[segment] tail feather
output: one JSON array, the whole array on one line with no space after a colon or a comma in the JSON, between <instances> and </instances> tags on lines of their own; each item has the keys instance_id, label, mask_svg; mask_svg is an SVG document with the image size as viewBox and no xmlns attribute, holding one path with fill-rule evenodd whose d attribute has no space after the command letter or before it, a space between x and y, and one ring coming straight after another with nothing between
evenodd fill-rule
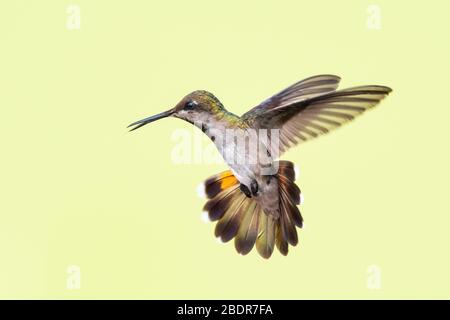
<instances>
[{"instance_id":1,"label":"tail feather","mask_svg":"<svg viewBox=\"0 0 450 320\"><path fill-rule=\"evenodd\" d=\"M215 229L215 236L220 237L223 242L227 242L236 236L244 213L249 204L250 201L247 201L248 197L247 199L242 193L238 193L240 194L234 196L233 203L226 212L223 217L217 222Z\"/></svg>"},{"instance_id":2,"label":"tail feather","mask_svg":"<svg viewBox=\"0 0 450 320\"><path fill-rule=\"evenodd\" d=\"M272 254L274 248L275 242L275 228L276 224L274 218L268 215L261 211L261 218L259 223L258 236L256 242L256 248L259 254L264 258L268 259Z\"/></svg>"},{"instance_id":3,"label":"tail feather","mask_svg":"<svg viewBox=\"0 0 450 320\"><path fill-rule=\"evenodd\" d=\"M205 181L205 192L208 198L211 199L215 197L218 193L225 189L234 185L238 184L238 180L234 176L230 169L226 171L222 172L211 177Z\"/></svg>"},{"instance_id":4,"label":"tail feather","mask_svg":"<svg viewBox=\"0 0 450 320\"><path fill-rule=\"evenodd\" d=\"M280 216L280 221L281 231L283 236L288 242L290 244L295 247L298 243L298 237L296 228L296 224L292 221L291 214L289 211L289 207L288 206L287 201L284 196L280 196L280 200L282 203L282 210L283 210Z\"/></svg>"},{"instance_id":5,"label":"tail feather","mask_svg":"<svg viewBox=\"0 0 450 320\"><path fill-rule=\"evenodd\" d=\"M215 197L207 202L204 207L204 211L206 211L209 213L209 217L211 221L216 221L222 218L225 213L232 204L236 197L242 195L237 185L233 185L219 192Z\"/></svg>"},{"instance_id":6,"label":"tail feather","mask_svg":"<svg viewBox=\"0 0 450 320\"><path fill-rule=\"evenodd\" d=\"M290 217L297 227L302 228L303 224L303 219L301 215L300 211L297 206L298 205L300 204L300 191L297 186L298 192L298 197L296 196L290 196L293 192L288 192L282 183L281 188L281 197L284 201L284 207L286 214Z\"/></svg>"},{"instance_id":7,"label":"tail feather","mask_svg":"<svg viewBox=\"0 0 450 320\"><path fill-rule=\"evenodd\" d=\"M244 214L242 222L238 232L235 239L235 247L238 253L245 255L249 253L252 249L256 241L258 233L258 222L260 215L260 208L256 202L249 199L250 204L247 210Z\"/></svg>"},{"instance_id":8,"label":"tail feather","mask_svg":"<svg viewBox=\"0 0 450 320\"><path fill-rule=\"evenodd\" d=\"M279 166L280 173L279 176L281 178L286 178L291 181L295 181L296 177L294 166L292 162L284 160L281 160L278 162ZM294 186L296 186L295 183Z\"/></svg>"},{"instance_id":9,"label":"tail feather","mask_svg":"<svg viewBox=\"0 0 450 320\"><path fill-rule=\"evenodd\" d=\"M298 244L298 237L296 227L302 228L303 219L297 206L300 202L300 190L295 183L295 173L293 163L288 161L279 161L279 172L275 175L279 183L279 218L266 214L254 198L247 198L239 187L239 182L229 170L213 176L205 181L205 190L209 200L204 207L212 221L218 221L215 228L215 235L220 238L223 242L227 242L234 238L235 247L238 253L245 255L249 253L255 245L259 255L267 259L271 256L276 246L283 255L288 255L289 245L294 246Z\"/></svg>"},{"instance_id":10,"label":"tail feather","mask_svg":"<svg viewBox=\"0 0 450 320\"><path fill-rule=\"evenodd\" d=\"M282 255L286 256L288 253L288 247L289 247L287 242L282 234L280 225L278 225L276 229L276 246Z\"/></svg>"}]
</instances>

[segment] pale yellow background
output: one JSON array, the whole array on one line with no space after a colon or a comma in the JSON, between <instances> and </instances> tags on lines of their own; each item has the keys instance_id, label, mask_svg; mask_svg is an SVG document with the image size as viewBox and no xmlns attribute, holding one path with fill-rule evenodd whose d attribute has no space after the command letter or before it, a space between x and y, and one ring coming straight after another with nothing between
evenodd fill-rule
<instances>
[{"instance_id":1,"label":"pale yellow background","mask_svg":"<svg viewBox=\"0 0 450 320\"><path fill-rule=\"evenodd\" d=\"M0 206L0 298L450 298L450 225L448 151L450 48L448 38L450 5L445 1L119 1L20 1L1 1L0 10L1 201ZM207 177L227 167L223 165L176 165L171 161L172 133L179 128L190 129L187 123L170 118L129 134L125 128L128 123L172 107L182 96L198 88L214 92L230 110L239 114L297 80L320 73L340 74L343 86L379 84L391 86L395 91L378 108L338 131L289 151L283 158L296 162L301 168L300 186L306 198L302 210L306 227L300 233L300 245L283 258L277 251L268 262L254 252L244 257L237 255L232 244L219 245L213 237L213 226L199 220L204 200L197 197L195 187ZM66 7L73 3L81 7L81 30L66 29ZM382 9L381 31L367 29L367 7L374 2ZM66 289L67 269L71 264L81 267L81 290ZM381 267L381 290L367 289L367 268L372 265Z\"/></svg>"}]
</instances>

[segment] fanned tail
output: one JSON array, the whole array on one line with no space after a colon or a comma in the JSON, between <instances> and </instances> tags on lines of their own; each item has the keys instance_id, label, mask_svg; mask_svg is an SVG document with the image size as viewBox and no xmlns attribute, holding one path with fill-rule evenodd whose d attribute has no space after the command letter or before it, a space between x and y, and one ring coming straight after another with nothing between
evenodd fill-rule
<instances>
[{"instance_id":1,"label":"fanned tail","mask_svg":"<svg viewBox=\"0 0 450 320\"><path fill-rule=\"evenodd\" d=\"M300 202L300 190L295 183L295 173L293 163L288 161L279 161L279 172L274 176L278 179L279 191L279 206L280 214L278 219L266 214L254 198L247 198L239 187L239 182L230 170L214 175L205 181L205 193L209 199L203 209L208 212L210 221L217 221L215 229L215 236L225 243L234 238L235 247L238 253L245 255L249 253L255 245L258 252L261 256L267 259L272 255L275 245L284 256L288 254L289 245L296 246L298 242L297 227L301 228L303 224L303 219L297 206Z\"/></svg>"}]
</instances>

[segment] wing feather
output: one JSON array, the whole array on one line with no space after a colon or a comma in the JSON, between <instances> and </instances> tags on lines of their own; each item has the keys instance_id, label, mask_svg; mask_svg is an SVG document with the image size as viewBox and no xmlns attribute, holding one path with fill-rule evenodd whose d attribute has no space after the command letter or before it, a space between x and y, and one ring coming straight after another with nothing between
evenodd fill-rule
<instances>
[{"instance_id":1,"label":"wing feather","mask_svg":"<svg viewBox=\"0 0 450 320\"><path fill-rule=\"evenodd\" d=\"M328 83L328 91L322 94L313 96L305 100L303 97L308 97L307 93L303 95L296 90L298 96L294 99L289 100L292 88L290 87L271 98L261 105L253 109L244 115L244 119L251 126L255 128L272 129L279 129L280 140L278 154L279 156L290 147L325 134L347 122L352 120L357 116L374 107L392 91L389 87L374 85L355 87L337 91L330 91L332 80L311 80L307 79L291 86L302 90L315 88L316 84ZM334 79L337 88L338 79ZM282 98L278 97L282 93Z\"/></svg>"},{"instance_id":2,"label":"wing feather","mask_svg":"<svg viewBox=\"0 0 450 320\"><path fill-rule=\"evenodd\" d=\"M292 85L269 98L264 101L257 106L250 110L241 117L249 119L256 117L262 111L286 106L316 97L336 90L340 81L340 77L333 75L318 75L300 81Z\"/></svg>"}]
</instances>

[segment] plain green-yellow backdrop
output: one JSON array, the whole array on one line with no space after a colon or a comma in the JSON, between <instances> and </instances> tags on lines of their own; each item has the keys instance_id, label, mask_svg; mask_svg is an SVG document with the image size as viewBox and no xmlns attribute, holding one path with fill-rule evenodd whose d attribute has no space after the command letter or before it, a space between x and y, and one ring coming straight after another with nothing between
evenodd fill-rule
<instances>
[{"instance_id":1,"label":"plain green-yellow backdrop","mask_svg":"<svg viewBox=\"0 0 450 320\"><path fill-rule=\"evenodd\" d=\"M1 108L0 298L415 298L450 298L450 226L448 150L450 47L448 39L450 5L444 1L251 1L4 1L0 6L0 104ZM170 159L174 143L171 137L175 129L190 129L187 123L171 118L128 134L125 127L131 122L169 108L191 90L204 89L214 92L230 110L239 114L295 81L323 72L342 76L342 86L374 84L389 85L395 90L380 106L343 128L289 151L282 157L296 162L302 171L298 182L306 198L302 209L306 228L300 232L300 244L285 257L276 252L268 262L253 252L245 257L237 255L232 244L218 244L213 236L213 225L201 222L200 215L204 201L196 195L196 186L210 175L227 168L223 165L177 165ZM67 288L69 266L78 266L81 272L81 288L72 290ZM81 8L80 29L71 30L67 7L72 4ZM381 12L381 29L373 29L368 8L375 3ZM379 287L370 286L371 266L381 272Z\"/></svg>"}]
</instances>

